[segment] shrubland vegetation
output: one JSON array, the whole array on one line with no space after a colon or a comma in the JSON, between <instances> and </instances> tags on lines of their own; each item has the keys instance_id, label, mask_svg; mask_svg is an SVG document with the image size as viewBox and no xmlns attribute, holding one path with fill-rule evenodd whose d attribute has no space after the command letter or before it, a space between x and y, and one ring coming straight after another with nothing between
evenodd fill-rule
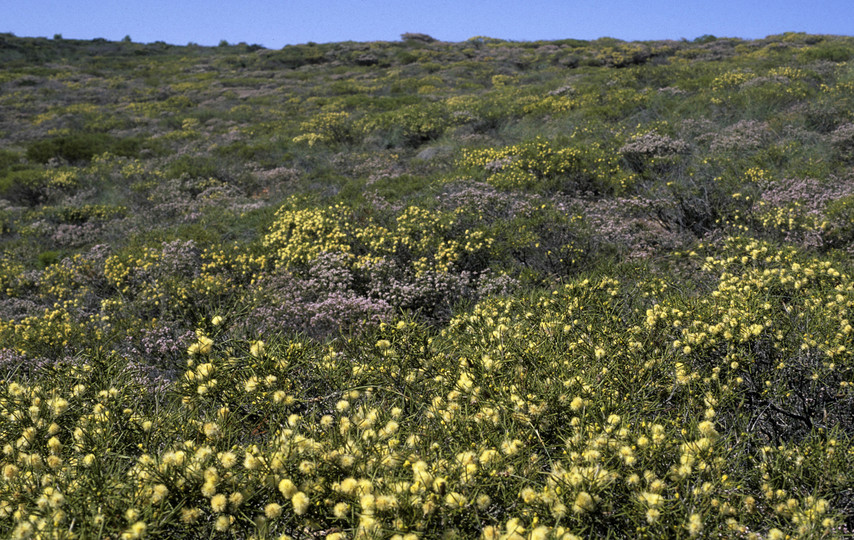
<instances>
[{"instance_id":1,"label":"shrubland vegetation","mask_svg":"<svg viewBox=\"0 0 854 540\"><path fill-rule=\"evenodd\" d=\"M458 44L406 33L399 42L304 44L273 50L244 44L209 47L0 36L0 287L0 535L17 538L488 538L840 538L854 531L854 264L854 39L789 33L752 41L706 36L690 41L624 42L614 39L513 42L479 36Z\"/></svg>"}]
</instances>

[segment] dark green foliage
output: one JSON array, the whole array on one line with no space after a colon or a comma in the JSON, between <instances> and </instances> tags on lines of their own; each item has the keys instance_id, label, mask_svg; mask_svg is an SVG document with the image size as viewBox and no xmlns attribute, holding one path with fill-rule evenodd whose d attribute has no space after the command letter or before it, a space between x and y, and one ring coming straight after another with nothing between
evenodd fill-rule
<instances>
[{"instance_id":1,"label":"dark green foliage","mask_svg":"<svg viewBox=\"0 0 854 540\"><path fill-rule=\"evenodd\" d=\"M56 251L47 251L39 253L38 258L39 263L42 267L46 267L57 263L61 260L61 256L60 252Z\"/></svg>"},{"instance_id":2,"label":"dark green foliage","mask_svg":"<svg viewBox=\"0 0 854 540\"><path fill-rule=\"evenodd\" d=\"M0 196L16 204L35 205L46 201L48 197L47 187L48 181L45 175L44 171L36 169L25 169L21 170L8 172L2 177L0 177Z\"/></svg>"},{"instance_id":3,"label":"dark green foliage","mask_svg":"<svg viewBox=\"0 0 854 540\"><path fill-rule=\"evenodd\" d=\"M830 225L828 233L829 241L832 246L841 249L849 248L854 242L854 194L849 196L835 200L829 204L826 212Z\"/></svg>"},{"instance_id":4,"label":"dark green foliage","mask_svg":"<svg viewBox=\"0 0 854 540\"><path fill-rule=\"evenodd\" d=\"M220 172L217 162L213 159L207 157L199 156L184 155L173 161L169 165L167 169L167 176L171 178L178 178L183 177L196 178L217 177Z\"/></svg>"},{"instance_id":5,"label":"dark green foliage","mask_svg":"<svg viewBox=\"0 0 854 540\"><path fill-rule=\"evenodd\" d=\"M28 145L26 152L26 156L29 160L40 163L46 163L52 159L60 159L73 164L88 161L95 156L108 152L122 156L132 157L137 155L143 145L142 140L135 138L117 138L105 133L87 133L83 132L33 142Z\"/></svg>"},{"instance_id":6,"label":"dark green foliage","mask_svg":"<svg viewBox=\"0 0 854 540\"><path fill-rule=\"evenodd\" d=\"M804 49L802 54L805 60L824 60L834 62L846 62L854 56L854 53L849 46L834 40L835 41L826 41Z\"/></svg>"},{"instance_id":7,"label":"dark green foliage","mask_svg":"<svg viewBox=\"0 0 854 540\"><path fill-rule=\"evenodd\" d=\"M0 149L0 172L4 172L11 167L16 164L20 163L21 156L16 152L10 150Z\"/></svg>"}]
</instances>

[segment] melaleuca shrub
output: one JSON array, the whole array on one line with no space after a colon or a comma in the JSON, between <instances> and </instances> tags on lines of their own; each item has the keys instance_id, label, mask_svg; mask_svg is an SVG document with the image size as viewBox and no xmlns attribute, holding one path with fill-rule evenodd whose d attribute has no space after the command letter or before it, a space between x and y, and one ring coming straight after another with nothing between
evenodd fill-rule
<instances>
[{"instance_id":1,"label":"melaleuca shrub","mask_svg":"<svg viewBox=\"0 0 854 540\"><path fill-rule=\"evenodd\" d=\"M651 166L660 165L665 161L673 161L676 155L689 153L689 145L683 141L653 132L649 132L632 138L632 139L618 150L631 169L637 172L642 172Z\"/></svg>"},{"instance_id":2,"label":"melaleuca shrub","mask_svg":"<svg viewBox=\"0 0 854 540\"><path fill-rule=\"evenodd\" d=\"M836 157L845 162L849 162L854 161L854 123L847 123L840 126L830 134L830 142Z\"/></svg>"}]
</instances>

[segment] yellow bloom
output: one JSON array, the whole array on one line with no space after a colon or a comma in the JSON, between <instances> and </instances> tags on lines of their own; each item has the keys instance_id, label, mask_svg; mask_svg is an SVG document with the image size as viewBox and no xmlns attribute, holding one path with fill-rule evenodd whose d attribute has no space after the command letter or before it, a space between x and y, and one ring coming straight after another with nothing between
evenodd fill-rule
<instances>
[{"instance_id":1,"label":"yellow bloom","mask_svg":"<svg viewBox=\"0 0 854 540\"><path fill-rule=\"evenodd\" d=\"M588 492L581 491L577 496L573 504L572 509L574 512L579 514L591 511L595 508L595 501Z\"/></svg>"},{"instance_id":2,"label":"yellow bloom","mask_svg":"<svg viewBox=\"0 0 854 540\"><path fill-rule=\"evenodd\" d=\"M393 495L381 495L375 498L375 505L378 510L382 511L386 511L394 509L398 507L398 503L397 498Z\"/></svg>"},{"instance_id":3,"label":"yellow bloom","mask_svg":"<svg viewBox=\"0 0 854 540\"><path fill-rule=\"evenodd\" d=\"M198 340L198 350L201 354L208 355L212 350L213 340L205 336L201 336Z\"/></svg>"},{"instance_id":4,"label":"yellow bloom","mask_svg":"<svg viewBox=\"0 0 854 540\"><path fill-rule=\"evenodd\" d=\"M138 521L131 526L128 530L124 532L121 536L122 539L138 539L143 537L147 528L146 524L142 521Z\"/></svg>"},{"instance_id":5,"label":"yellow bloom","mask_svg":"<svg viewBox=\"0 0 854 540\"><path fill-rule=\"evenodd\" d=\"M538 496L535 490L530 487L524 487L520 493L520 496L526 504L531 504L537 500Z\"/></svg>"},{"instance_id":6,"label":"yellow bloom","mask_svg":"<svg viewBox=\"0 0 854 540\"><path fill-rule=\"evenodd\" d=\"M702 515L695 513L690 516L687 528L690 536L695 537L701 533L703 529Z\"/></svg>"},{"instance_id":7,"label":"yellow bloom","mask_svg":"<svg viewBox=\"0 0 854 540\"><path fill-rule=\"evenodd\" d=\"M186 524L190 524L196 521L201 515L201 510L197 508L182 508L181 513L181 521Z\"/></svg>"},{"instance_id":8,"label":"yellow bloom","mask_svg":"<svg viewBox=\"0 0 854 540\"><path fill-rule=\"evenodd\" d=\"M254 358L259 358L264 355L265 349L265 345L264 341L259 340L252 343L250 347L250 353Z\"/></svg>"},{"instance_id":9,"label":"yellow bloom","mask_svg":"<svg viewBox=\"0 0 854 540\"><path fill-rule=\"evenodd\" d=\"M545 540L549 537L550 529L545 526L539 526L535 528L530 532L529 540Z\"/></svg>"},{"instance_id":10,"label":"yellow bloom","mask_svg":"<svg viewBox=\"0 0 854 540\"><path fill-rule=\"evenodd\" d=\"M282 508L279 504L275 503L270 503L265 506L264 511L267 518L271 519L275 519L281 516L282 512Z\"/></svg>"},{"instance_id":11,"label":"yellow bloom","mask_svg":"<svg viewBox=\"0 0 854 540\"><path fill-rule=\"evenodd\" d=\"M305 514L308 509L310 502L309 497L305 493L301 492L296 492L291 499L295 514L300 515Z\"/></svg>"},{"instance_id":12,"label":"yellow bloom","mask_svg":"<svg viewBox=\"0 0 854 540\"><path fill-rule=\"evenodd\" d=\"M215 422L209 422L204 424L203 429L205 436L211 439L217 438L221 433L219 427Z\"/></svg>"},{"instance_id":13,"label":"yellow bloom","mask_svg":"<svg viewBox=\"0 0 854 540\"><path fill-rule=\"evenodd\" d=\"M224 532L228 530L235 517L223 515L217 518L214 525L217 531Z\"/></svg>"},{"instance_id":14,"label":"yellow bloom","mask_svg":"<svg viewBox=\"0 0 854 540\"><path fill-rule=\"evenodd\" d=\"M280 481L277 487L284 497L289 498L293 497L298 491L296 487L293 482L289 479L285 478Z\"/></svg>"},{"instance_id":15,"label":"yellow bloom","mask_svg":"<svg viewBox=\"0 0 854 540\"><path fill-rule=\"evenodd\" d=\"M512 518L507 521L506 526L506 534L501 538L505 538L508 540L520 540L525 539L523 535L526 531L525 527L522 525L521 521L517 518Z\"/></svg>"},{"instance_id":16,"label":"yellow bloom","mask_svg":"<svg viewBox=\"0 0 854 540\"><path fill-rule=\"evenodd\" d=\"M457 492L451 492L445 496L445 503L448 507L460 509L466 506L467 502L467 498L463 495Z\"/></svg>"},{"instance_id":17,"label":"yellow bloom","mask_svg":"<svg viewBox=\"0 0 854 540\"><path fill-rule=\"evenodd\" d=\"M163 484L159 484L153 487L153 493L151 499L152 504L159 504L165 499L169 492L168 488Z\"/></svg>"},{"instance_id":18,"label":"yellow bloom","mask_svg":"<svg viewBox=\"0 0 854 540\"><path fill-rule=\"evenodd\" d=\"M69 404L68 401L60 397L53 399L48 402L52 410L53 416L58 416L62 414L67 408Z\"/></svg>"},{"instance_id":19,"label":"yellow bloom","mask_svg":"<svg viewBox=\"0 0 854 540\"><path fill-rule=\"evenodd\" d=\"M224 468L229 469L234 466L237 462L237 457L234 453L230 452L223 452L219 457L220 462Z\"/></svg>"},{"instance_id":20,"label":"yellow bloom","mask_svg":"<svg viewBox=\"0 0 854 540\"><path fill-rule=\"evenodd\" d=\"M484 528L482 532L481 539L484 540L498 540L500 536L499 531L495 527L490 525Z\"/></svg>"},{"instance_id":21,"label":"yellow bloom","mask_svg":"<svg viewBox=\"0 0 854 540\"><path fill-rule=\"evenodd\" d=\"M655 507L661 505L664 500L662 496L656 493L647 492L643 492L637 497L644 503L651 507Z\"/></svg>"},{"instance_id":22,"label":"yellow bloom","mask_svg":"<svg viewBox=\"0 0 854 540\"><path fill-rule=\"evenodd\" d=\"M333 510L333 514L336 518L341 519L346 518L349 513L350 508L349 504L343 502L339 502L334 506Z\"/></svg>"},{"instance_id":23,"label":"yellow bloom","mask_svg":"<svg viewBox=\"0 0 854 540\"><path fill-rule=\"evenodd\" d=\"M215 483L207 481L202 485L201 492L205 497L213 497L216 493L217 488Z\"/></svg>"},{"instance_id":24,"label":"yellow bloom","mask_svg":"<svg viewBox=\"0 0 854 540\"><path fill-rule=\"evenodd\" d=\"M261 460L256 457L252 454L247 452L244 459L244 467L249 470L254 470L260 467L262 464Z\"/></svg>"},{"instance_id":25,"label":"yellow bloom","mask_svg":"<svg viewBox=\"0 0 854 540\"><path fill-rule=\"evenodd\" d=\"M225 511L227 504L227 498L222 494L215 494L211 499L211 506L214 512L221 513Z\"/></svg>"}]
</instances>

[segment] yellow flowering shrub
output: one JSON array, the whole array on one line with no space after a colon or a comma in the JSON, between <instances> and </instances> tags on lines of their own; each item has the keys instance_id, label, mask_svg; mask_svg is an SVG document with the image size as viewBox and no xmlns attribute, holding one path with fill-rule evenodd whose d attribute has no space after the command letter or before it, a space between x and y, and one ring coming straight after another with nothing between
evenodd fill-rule
<instances>
[{"instance_id":1,"label":"yellow flowering shrub","mask_svg":"<svg viewBox=\"0 0 854 540\"><path fill-rule=\"evenodd\" d=\"M350 240L351 234L347 227L345 217L345 209L341 204L334 207L296 210L286 205L277 212L274 224L264 239L264 246L273 250L279 263L286 267L306 263L322 252L338 252L349 253L351 249Z\"/></svg>"},{"instance_id":2,"label":"yellow flowering shrub","mask_svg":"<svg viewBox=\"0 0 854 540\"><path fill-rule=\"evenodd\" d=\"M522 189L568 191L619 191L631 185L631 176L621 170L618 156L612 152L607 152L600 143L558 147L553 143L543 139L536 139L530 142L498 148L464 149L458 165L486 176L484 181L503 189Z\"/></svg>"},{"instance_id":3,"label":"yellow flowering shrub","mask_svg":"<svg viewBox=\"0 0 854 540\"><path fill-rule=\"evenodd\" d=\"M300 124L300 129L304 133L294 138L294 142L305 142L310 146L320 143L343 143L352 142L355 136L356 131L349 113L343 112L328 112L318 114L307 121Z\"/></svg>"},{"instance_id":4,"label":"yellow flowering shrub","mask_svg":"<svg viewBox=\"0 0 854 540\"><path fill-rule=\"evenodd\" d=\"M453 216L446 212L436 212L413 206L407 207L396 217L391 229L371 221L363 224L354 223L351 210L340 204L332 207L292 210L285 206L276 214L276 220L264 240L264 247L275 250L277 264L286 268L306 264L322 253L343 253L357 268L387 259L393 259L403 266L410 266L417 276L427 271L448 272L465 256L488 252L493 240L483 231L455 231Z\"/></svg>"}]
</instances>

